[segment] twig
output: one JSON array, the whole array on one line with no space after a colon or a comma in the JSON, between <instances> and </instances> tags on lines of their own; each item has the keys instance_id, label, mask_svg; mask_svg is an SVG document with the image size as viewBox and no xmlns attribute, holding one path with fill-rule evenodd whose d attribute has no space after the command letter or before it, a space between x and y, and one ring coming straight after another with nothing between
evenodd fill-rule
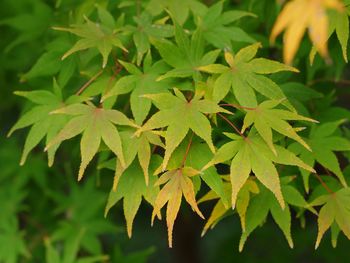
<instances>
[{"instance_id":1,"label":"twig","mask_svg":"<svg viewBox=\"0 0 350 263\"><path fill-rule=\"evenodd\" d=\"M341 80L343 79L338 80L326 78L319 78L321 79L316 79L311 81L306 84L309 86L311 86L320 82L332 82L336 84L341 84L350 85L350 80Z\"/></svg>"},{"instance_id":2,"label":"twig","mask_svg":"<svg viewBox=\"0 0 350 263\"><path fill-rule=\"evenodd\" d=\"M217 115L218 115L230 125L239 135L245 139L248 139L243 135L245 134L241 133L239 129L228 119L223 115L221 113L217 113Z\"/></svg>"},{"instance_id":3,"label":"twig","mask_svg":"<svg viewBox=\"0 0 350 263\"><path fill-rule=\"evenodd\" d=\"M103 72L102 68L101 70L85 83L76 93L76 95L80 95L88 86L100 76Z\"/></svg>"}]
</instances>

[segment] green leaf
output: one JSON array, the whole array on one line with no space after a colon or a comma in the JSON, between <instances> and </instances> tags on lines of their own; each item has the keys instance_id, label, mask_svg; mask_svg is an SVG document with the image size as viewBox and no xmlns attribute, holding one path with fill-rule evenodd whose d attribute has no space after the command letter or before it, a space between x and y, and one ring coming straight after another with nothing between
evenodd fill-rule
<instances>
[{"instance_id":1,"label":"green leaf","mask_svg":"<svg viewBox=\"0 0 350 263\"><path fill-rule=\"evenodd\" d=\"M225 52L225 60L229 66L225 66L218 64L207 65L197 68L200 70L208 73L219 74L214 85L214 95L215 101L223 100L230 91L229 87L232 87L232 92L240 105L247 107L256 107L258 103L255 92L257 92L270 99L279 100L284 100L283 104L290 109L294 111L294 107L289 103L280 87L270 79L262 75L283 71L292 71L297 72L297 69L278 62L262 58L257 58L253 59L261 43L257 43L242 49L234 56L230 52Z\"/></svg>"},{"instance_id":2,"label":"green leaf","mask_svg":"<svg viewBox=\"0 0 350 263\"><path fill-rule=\"evenodd\" d=\"M252 43L256 41L249 35L238 27L232 26L232 23L244 17L248 16L253 17L257 17L253 14L245 11L236 10L232 10L223 12L223 1L219 1L219 2L213 5L209 8L203 14L196 17L195 21L198 27L203 33L203 37L211 44L218 48L231 48L231 41L237 41L241 42Z\"/></svg>"},{"instance_id":3,"label":"green leaf","mask_svg":"<svg viewBox=\"0 0 350 263\"><path fill-rule=\"evenodd\" d=\"M311 132L307 140L312 150L312 152L305 151L299 144L293 144L289 146L289 149L300 156L300 158L310 166L314 166L316 161L317 162L330 171L335 174L343 185L347 186L343 173L340 168L340 166L336 155L334 152L350 151L350 144L349 140L333 133L339 130L339 126L344 123L344 119L339 121L324 123L315 127ZM310 173L306 171L301 171L302 177L303 175L304 186L307 192L309 191L309 177Z\"/></svg>"},{"instance_id":4,"label":"green leaf","mask_svg":"<svg viewBox=\"0 0 350 263\"><path fill-rule=\"evenodd\" d=\"M118 202L123 198L123 208L125 217L127 224L127 233L130 238L132 234L132 228L133 222L138 210L141 203L143 197L153 206L157 195L159 191L159 186L154 185L156 180L155 176L150 176L149 181L148 187L144 180L143 171L141 167L138 163L134 161L124 172L120 179L116 190L111 190L106 207L105 212L105 217L110 209ZM159 159L154 159L151 163L151 169L152 173L159 164Z\"/></svg>"},{"instance_id":5,"label":"green leaf","mask_svg":"<svg viewBox=\"0 0 350 263\"><path fill-rule=\"evenodd\" d=\"M350 206L349 208L350 193L349 188L344 188L334 193L330 194L323 199L322 203L314 204L317 205L325 204L322 207L319 212L318 223L318 234L315 246L316 249L319 245L321 240L324 234L331 226L335 221L342 232L346 235L349 240L350 238Z\"/></svg>"},{"instance_id":6,"label":"green leaf","mask_svg":"<svg viewBox=\"0 0 350 263\"><path fill-rule=\"evenodd\" d=\"M120 136L118 130L113 124L131 126L135 125L122 113L116 110L97 108L93 105L77 104L73 104L54 111L53 114L65 114L74 116L46 146L46 150L66 140L76 136L82 133L82 136L80 144L81 154L81 163L78 175L78 180L82 179L85 169L97 152L99 148L101 140L105 143L110 150L117 156L123 166L125 166L125 161L122 149Z\"/></svg>"},{"instance_id":7,"label":"green leaf","mask_svg":"<svg viewBox=\"0 0 350 263\"><path fill-rule=\"evenodd\" d=\"M170 157L173 152L185 137L190 129L207 143L211 151L215 151L211 136L211 125L205 114L221 112L227 112L225 110L209 100L193 98L192 100L187 101L181 92L175 89L176 96L166 93L153 94L145 95L144 97L151 99L159 111L152 116L142 127L137 133L144 131L167 127L165 138L165 151L164 160L162 166L162 170L165 170Z\"/></svg>"},{"instance_id":8,"label":"green leaf","mask_svg":"<svg viewBox=\"0 0 350 263\"><path fill-rule=\"evenodd\" d=\"M102 26L89 20L86 16L85 18L86 23L79 25L74 25L70 28L54 27L55 30L64 31L72 33L82 38L75 43L73 47L66 52L62 57L62 60L74 53L83 50L94 48L98 49L103 58L102 67L104 68L106 65L113 46L115 46L127 52L126 48L123 45L118 35L121 30L120 28L116 29L110 27L110 25L102 24ZM108 19L103 19L102 23L103 22ZM104 15L106 16L106 10Z\"/></svg>"},{"instance_id":9,"label":"green leaf","mask_svg":"<svg viewBox=\"0 0 350 263\"><path fill-rule=\"evenodd\" d=\"M276 153L274 148L273 143L272 129L276 131L281 134L293 139L310 151L312 150L307 143L299 136L293 128L286 120L296 120L312 122L318 122L313 119L301 116L294 112L275 108L281 101L265 101L258 106L254 109L248 111L244 119L244 123L242 128L242 132L244 132L246 128L250 126L254 123L254 126L260 135L273 152Z\"/></svg>"}]
</instances>

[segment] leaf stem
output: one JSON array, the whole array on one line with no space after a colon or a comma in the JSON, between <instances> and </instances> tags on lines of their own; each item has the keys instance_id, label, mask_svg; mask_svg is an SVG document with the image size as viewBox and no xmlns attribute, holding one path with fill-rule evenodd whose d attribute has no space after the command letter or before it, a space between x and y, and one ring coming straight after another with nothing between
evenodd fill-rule
<instances>
[{"instance_id":1,"label":"leaf stem","mask_svg":"<svg viewBox=\"0 0 350 263\"><path fill-rule=\"evenodd\" d=\"M314 174L319 181L320 181L321 185L325 188L328 193L333 195L334 193L323 180L317 173L314 173Z\"/></svg>"},{"instance_id":2,"label":"leaf stem","mask_svg":"<svg viewBox=\"0 0 350 263\"><path fill-rule=\"evenodd\" d=\"M187 157L189 153L190 147L191 147L194 134L193 131L190 138L190 139L185 152L181 165L181 168L183 168L185 164Z\"/></svg>"},{"instance_id":3,"label":"leaf stem","mask_svg":"<svg viewBox=\"0 0 350 263\"><path fill-rule=\"evenodd\" d=\"M79 95L77 96L81 95L82 92L93 82L103 73L103 69L102 69L97 73L84 84L76 93L76 95Z\"/></svg>"},{"instance_id":4,"label":"leaf stem","mask_svg":"<svg viewBox=\"0 0 350 263\"><path fill-rule=\"evenodd\" d=\"M229 104L225 103L227 104L219 104L219 106L230 106L236 108L250 110L256 110L256 108L242 106L237 104Z\"/></svg>"},{"instance_id":5,"label":"leaf stem","mask_svg":"<svg viewBox=\"0 0 350 263\"><path fill-rule=\"evenodd\" d=\"M241 131L228 119L223 115L221 113L217 113L217 115L218 115L230 125L239 135L245 139L247 139Z\"/></svg>"}]
</instances>

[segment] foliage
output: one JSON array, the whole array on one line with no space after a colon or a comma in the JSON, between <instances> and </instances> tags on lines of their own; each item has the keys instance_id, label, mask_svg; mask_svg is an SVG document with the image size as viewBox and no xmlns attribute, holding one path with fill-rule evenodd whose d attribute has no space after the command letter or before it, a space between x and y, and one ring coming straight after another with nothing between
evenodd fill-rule
<instances>
[{"instance_id":1,"label":"foliage","mask_svg":"<svg viewBox=\"0 0 350 263\"><path fill-rule=\"evenodd\" d=\"M168 246L173 247L173 229L182 204L186 203L201 218L206 218L203 234L228 215L238 214L243 232L238 246L241 252L247 239L257 227L263 225L270 214L287 239L289 246L294 247L292 221L306 219L318 225L317 248L325 232L331 227L333 246L341 232L350 240L349 181L344 171L349 164L350 134L347 128L350 112L337 103L339 82L347 67L350 2L337 0L292 0L281 6L278 0L242 1L239 5L226 1L208 1L190 0L180 4L176 1L72 1L57 0L55 4L25 0L32 10L26 11L25 4L15 4L7 0L3 5L14 11L14 16L7 15L0 23L3 28L11 29L4 59L13 53L20 58L20 47L40 46L24 66L13 64L21 83L14 94L26 99L19 102L23 113L8 132L9 136L20 129L29 128L20 162L25 167L32 166L40 154L34 153L39 149L47 151L49 171L42 166L37 170L13 167L1 177L5 191L0 202L13 195L12 204L4 202L5 217L0 217L0 242L8 245L0 247L0 261L15 262L20 258L40 257L41 251L30 254L32 244L26 244L25 236L20 230L18 215L32 214L20 205L26 196L23 191L25 185L34 184L44 191L46 200L36 209L53 210L47 221L56 215L63 217L56 228L48 224L38 237L46 254L46 262L108 262L113 259L128 262L143 262L153 252L152 248L125 257L118 245L105 256L101 236L115 234L116 228L109 217L112 208L122 202L128 236L131 238L134 220L144 199L152 209L151 224L156 217L162 221L162 208L167 205L165 217L168 233ZM84 179L82 185L72 182L71 174L77 146L80 150L81 163L78 169L78 181ZM210 215L200 208L200 203L216 199L216 203ZM98 218L108 190L109 195L105 211L106 219ZM68 188L68 194L55 191L58 187ZM53 170L53 184L46 174ZM311 41L302 38L307 29ZM63 174L67 174L66 181L56 179ZM283 42L277 37L285 30ZM336 37L340 44L332 43ZM3 241L11 238L12 243Z\"/></svg>"}]
</instances>

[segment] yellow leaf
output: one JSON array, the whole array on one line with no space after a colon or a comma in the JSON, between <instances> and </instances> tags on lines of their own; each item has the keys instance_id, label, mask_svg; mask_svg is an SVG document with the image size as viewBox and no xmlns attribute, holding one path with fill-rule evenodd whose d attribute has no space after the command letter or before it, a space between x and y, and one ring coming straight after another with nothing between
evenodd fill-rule
<instances>
[{"instance_id":1,"label":"yellow leaf","mask_svg":"<svg viewBox=\"0 0 350 263\"><path fill-rule=\"evenodd\" d=\"M160 177L156 183L158 185L166 183L157 196L155 201L154 208L152 215L152 225L156 215L160 213L161 208L167 203L166 219L168 231L168 239L169 247L172 247L172 236L174 223L180 208L182 197L183 195L186 201L190 204L191 208L202 218L204 217L198 207L195 197L195 193L193 184L190 178L193 174L194 169L187 167L178 169L172 170L166 172Z\"/></svg>"},{"instance_id":2,"label":"yellow leaf","mask_svg":"<svg viewBox=\"0 0 350 263\"><path fill-rule=\"evenodd\" d=\"M327 9L335 9L339 11L343 10L343 4L338 0L292 0L286 4L284 8L278 17L272 30L271 37L271 42L274 42L275 38L285 29L284 40L284 48L283 55L285 63L291 64L300 44L302 38L306 30L308 30L309 36L313 44L321 55L326 58L328 57L327 45L328 31L328 23Z\"/></svg>"}]
</instances>

